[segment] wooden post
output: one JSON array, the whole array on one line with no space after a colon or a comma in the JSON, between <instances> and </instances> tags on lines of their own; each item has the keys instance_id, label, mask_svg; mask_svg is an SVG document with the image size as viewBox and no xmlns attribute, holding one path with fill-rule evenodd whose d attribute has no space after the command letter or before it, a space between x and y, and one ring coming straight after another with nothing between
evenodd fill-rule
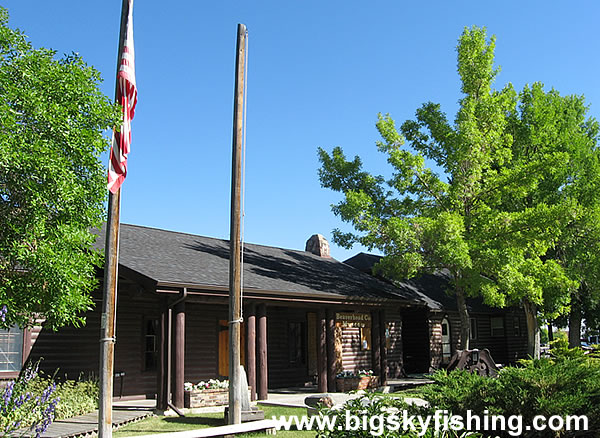
<instances>
[{"instance_id":1,"label":"wooden post","mask_svg":"<svg viewBox=\"0 0 600 438\"><path fill-rule=\"evenodd\" d=\"M180 301L174 308L175 313L174 342L174 373L173 404L180 409L184 407L184 393L185 371L185 301Z\"/></svg>"},{"instance_id":2,"label":"wooden post","mask_svg":"<svg viewBox=\"0 0 600 438\"><path fill-rule=\"evenodd\" d=\"M381 354L380 333L380 329L379 312L376 310L371 312L372 323L371 328L371 339L372 367L375 375L379 376L381 379Z\"/></svg>"},{"instance_id":3,"label":"wooden post","mask_svg":"<svg viewBox=\"0 0 600 438\"><path fill-rule=\"evenodd\" d=\"M251 394L251 401L256 401L256 323L256 305L253 303L248 306L246 313L246 328L247 332L246 349L246 364L248 380L248 385L250 386Z\"/></svg>"},{"instance_id":4,"label":"wooden post","mask_svg":"<svg viewBox=\"0 0 600 438\"><path fill-rule=\"evenodd\" d=\"M266 308L265 304L260 304L258 307L258 328L257 332L258 350L258 383L257 394L258 400L266 400L268 397L268 375L267 352L267 321Z\"/></svg>"},{"instance_id":5,"label":"wooden post","mask_svg":"<svg viewBox=\"0 0 600 438\"><path fill-rule=\"evenodd\" d=\"M167 339L168 333L167 329L168 317L168 311L167 304L165 299L161 299L161 312L159 322L158 364L157 373L157 403L156 408L160 411L166 411L168 407L167 378Z\"/></svg>"},{"instance_id":6,"label":"wooden post","mask_svg":"<svg viewBox=\"0 0 600 438\"><path fill-rule=\"evenodd\" d=\"M100 381L98 419L98 434L100 438L112 438L112 406L114 363L114 348L116 341L116 314L118 271L119 225L121 191L120 187L115 194L109 191L108 208L108 215L105 233L105 260L103 290L103 302L101 320L99 376ZM133 0L122 0L120 32L117 61L116 78L119 71L127 24ZM118 97L118 81L115 83L115 102Z\"/></svg>"},{"instance_id":7,"label":"wooden post","mask_svg":"<svg viewBox=\"0 0 600 438\"><path fill-rule=\"evenodd\" d=\"M241 424L241 375L240 370L241 356L240 345L242 314L241 315L242 266L241 259L242 255L241 240L241 196L242 174L242 156L244 109L244 84L246 37L246 27L242 24L238 24L237 35L236 69L235 81L234 108L231 199L230 244L229 297L229 411L228 417L229 424Z\"/></svg>"},{"instance_id":8,"label":"wooden post","mask_svg":"<svg viewBox=\"0 0 600 438\"><path fill-rule=\"evenodd\" d=\"M329 392L335 392L336 388L336 362L335 339L335 313L332 309L328 309L327 312L326 340L327 348L327 383Z\"/></svg>"},{"instance_id":9,"label":"wooden post","mask_svg":"<svg viewBox=\"0 0 600 438\"><path fill-rule=\"evenodd\" d=\"M380 381L381 386L384 386L387 382L387 372L388 368L387 359L387 341L386 330L387 324L386 319L385 310L380 310L379 313L380 333L379 337L380 341L381 368Z\"/></svg>"},{"instance_id":10,"label":"wooden post","mask_svg":"<svg viewBox=\"0 0 600 438\"><path fill-rule=\"evenodd\" d=\"M318 391L323 393L328 391L327 366L327 344L326 340L327 322L325 310L321 308L318 311L317 334L317 369Z\"/></svg>"}]
</instances>

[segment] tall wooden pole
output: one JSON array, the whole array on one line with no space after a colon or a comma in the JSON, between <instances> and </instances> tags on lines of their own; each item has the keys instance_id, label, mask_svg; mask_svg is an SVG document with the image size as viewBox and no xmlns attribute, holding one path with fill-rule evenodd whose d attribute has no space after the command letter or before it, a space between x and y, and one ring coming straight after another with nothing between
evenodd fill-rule
<instances>
[{"instance_id":1,"label":"tall wooden pole","mask_svg":"<svg viewBox=\"0 0 600 438\"><path fill-rule=\"evenodd\" d=\"M237 42L233 132L232 172L230 252L229 301L229 408L228 420L230 424L241 424L241 383L240 362L241 354L240 350L241 318L242 261L241 234L241 196L242 174L242 154L244 110L244 84L246 37L246 26L238 23L237 34Z\"/></svg>"},{"instance_id":2,"label":"tall wooden pole","mask_svg":"<svg viewBox=\"0 0 600 438\"><path fill-rule=\"evenodd\" d=\"M104 282L103 287L103 303L101 319L100 356L100 368L99 373L100 381L98 427L98 434L100 438L112 438L112 406L115 338L117 290L118 278L119 223L121 188L114 194L109 191L108 214L106 228ZM120 32L117 61L117 76L119 71L123 45L126 34L126 26L130 8L134 0L122 0ZM115 102L118 97L118 81L115 83Z\"/></svg>"}]
</instances>

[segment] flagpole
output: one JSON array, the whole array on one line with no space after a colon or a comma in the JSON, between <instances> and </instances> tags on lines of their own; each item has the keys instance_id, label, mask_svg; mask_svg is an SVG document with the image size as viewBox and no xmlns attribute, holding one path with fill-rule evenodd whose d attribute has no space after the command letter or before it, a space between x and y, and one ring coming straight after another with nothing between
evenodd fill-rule
<instances>
[{"instance_id":1,"label":"flagpole","mask_svg":"<svg viewBox=\"0 0 600 438\"><path fill-rule=\"evenodd\" d=\"M106 228L104 281L103 286L103 305L101 319L100 357L100 385L98 423L98 432L99 438L112 438L112 407L114 360L116 313L116 305L118 273L119 226L121 187L114 194L109 190L108 213ZM130 4L130 0L122 0L121 19L117 63L117 76L119 71L122 55ZM119 82L117 78L115 87L115 101L118 100Z\"/></svg>"},{"instance_id":2,"label":"flagpole","mask_svg":"<svg viewBox=\"0 0 600 438\"><path fill-rule=\"evenodd\" d=\"M246 26L238 23L237 32L236 73L235 80L232 164L230 251L229 296L229 403L228 420L229 424L241 424L241 379L240 364L241 354L240 350L242 313L241 283L242 271L241 224L241 195L242 173L242 156L244 109L244 82L246 42Z\"/></svg>"}]
</instances>

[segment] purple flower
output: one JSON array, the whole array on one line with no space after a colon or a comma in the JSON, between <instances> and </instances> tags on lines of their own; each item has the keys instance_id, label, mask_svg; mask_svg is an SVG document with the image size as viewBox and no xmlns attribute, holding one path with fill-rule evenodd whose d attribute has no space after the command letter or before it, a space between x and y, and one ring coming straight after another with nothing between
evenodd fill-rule
<instances>
[{"instance_id":1,"label":"purple flower","mask_svg":"<svg viewBox=\"0 0 600 438\"><path fill-rule=\"evenodd\" d=\"M4 322L6 321L6 317L8 309L6 305L3 305L1 309L0 307L0 318L2 322Z\"/></svg>"},{"instance_id":2,"label":"purple flower","mask_svg":"<svg viewBox=\"0 0 600 438\"><path fill-rule=\"evenodd\" d=\"M43 404L47 402L49 398L56 388L56 383L54 382L43 391L40 401L40 404Z\"/></svg>"},{"instance_id":3,"label":"purple flower","mask_svg":"<svg viewBox=\"0 0 600 438\"><path fill-rule=\"evenodd\" d=\"M24 383L27 383L37 376L38 373L39 363L36 363L34 367L30 365L24 370L23 377Z\"/></svg>"},{"instance_id":4,"label":"purple flower","mask_svg":"<svg viewBox=\"0 0 600 438\"><path fill-rule=\"evenodd\" d=\"M13 390L15 385L15 381L10 381L7 385L4 392L3 397L3 412L6 412L6 410L12 398Z\"/></svg>"}]
</instances>

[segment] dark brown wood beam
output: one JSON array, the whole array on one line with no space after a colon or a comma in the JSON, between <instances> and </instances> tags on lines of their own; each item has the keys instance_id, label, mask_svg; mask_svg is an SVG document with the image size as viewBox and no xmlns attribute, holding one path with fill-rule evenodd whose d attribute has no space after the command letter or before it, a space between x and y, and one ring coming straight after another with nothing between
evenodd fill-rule
<instances>
[{"instance_id":1,"label":"dark brown wood beam","mask_svg":"<svg viewBox=\"0 0 600 438\"><path fill-rule=\"evenodd\" d=\"M380 332L380 328L379 311L372 311L371 314L372 321L371 330L371 334L372 366L374 374L381 377L381 351Z\"/></svg>"},{"instance_id":2,"label":"dark brown wood beam","mask_svg":"<svg viewBox=\"0 0 600 438\"><path fill-rule=\"evenodd\" d=\"M167 328L168 320L168 310L166 301L166 297L161 300L161 311L159 321L158 346L158 350L157 354L158 358L157 369L157 409L161 411L167 410L168 399L167 388L167 352L168 332Z\"/></svg>"},{"instance_id":3,"label":"dark brown wood beam","mask_svg":"<svg viewBox=\"0 0 600 438\"><path fill-rule=\"evenodd\" d=\"M380 382L382 386L386 384L387 380L388 369L387 358L387 341L386 330L387 324L385 311L380 309L379 313L380 333L380 343L381 367Z\"/></svg>"},{"instance_id":4,"label":"dark brown wood beam","mask_svg":"<svg viewBox=\"0 0 600 438\"><path fill-rule=\"evenodd\" d=\"M326 326L327 361L327 386L329 392L336 392L336 362L335 339L335 311L331 309L327 309Z\"/></svg>"},{"instance_id":5,"label":"dark brown wood beam","mask_svg":"<svg viewBox=\"0 0 600 438\"><path fill-rule=\"evenodd\" d=\"M173 404L178 408L184 408L184 393L185 371L185 302L182 301L175 305L174 312L175 313L174 324L174 385L172 389L173 393Z\"/></svg>"},{"instance_id":6,"label":"dark brown wood beam","mask_svg":"<svg viewBox=\"0 0 600 438\"><path fill-rule=\"evenodd\" d=\"M318 392L327 392L328 388L327 381L328 383L327 374L327 344L326 340L327 324L326 314L324 309L320 308L318 311L317 322L317 370Z\"/></svg>"},{"instance_id":7,"label":"dark brown wood beam","mask_svg":"<svg viewBox=\"0 0 600 438\"><path fill-rule=\"evenodd\" d=\"M257 396L258 400L266 400L268 397L268 375L267 352L267 313L265 304L259 304L257 311L258 323L257 338L258 358L257 369L258 373L257 392Z\"/></svg>"},{"instance_id":8,"label":"dark brown wood beam","mask_svg":"<svg viewBox=\"0 0 600 438\"><path fill-rule=\"evenodd\" d=\"M256 375L257 377L256 368L256 305L253 303L248 305L246 312L246 330L247 334L246 345L246 363L248 382L251 392L251 401L256 401Z\"/></svg>"}]
</instances>

